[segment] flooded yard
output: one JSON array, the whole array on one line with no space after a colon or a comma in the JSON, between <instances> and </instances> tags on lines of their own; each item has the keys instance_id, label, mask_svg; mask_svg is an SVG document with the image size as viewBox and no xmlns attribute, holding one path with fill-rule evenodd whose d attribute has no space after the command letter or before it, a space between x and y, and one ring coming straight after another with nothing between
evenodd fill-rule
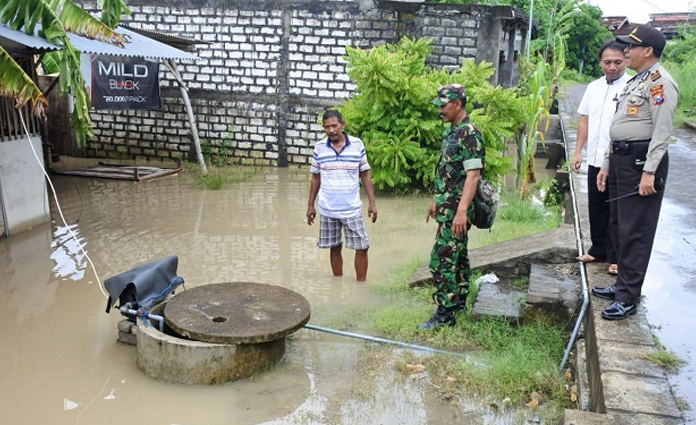
<instances>
[{"instance_id":1,"label":"flooded yard","mask_svg":"<svg viewBox=\"0 0 696 425\"><path fill-rule=\"evenodd\" d=\"M332 277L327 252L316 247L318 228L307 226L305 216L309 186L309 170L267 169L248 182L217 191L196 189L186 173L141 183L62 176L53 177L64 217L93 262L94 269L62 221L53 201L49 212L52 222L0 241L0 309L5 313L0 323L0 407L4 424L76 425L137 423L142 424L214 425L223 424L510 424L510 418L489 411L486 404L470 400L444 401L425 374L404 375L394 365L405 353L400 349L303 329L289 337L286 356L279 365L250 379L219 386L184 386L162 383L149 378L136 369L136 348L116 341L118 323L123 317L115 310L106 315L106 298L100 284L107 278L171 254L179 257L178 274L185 279L187 288L227 281L246 281L279 285L302 294L312 306L311 324L328 327L332 316L343 308L384 303L370 288L373 283L386 278L391 271L428 256L435 232L435 222L424 223L429 199L418 197L377 197L378 222L366 224L371 241L368 281L356 283L352 262L353 251L344 250L344 277Z\"/></svg>"}]
</instances>

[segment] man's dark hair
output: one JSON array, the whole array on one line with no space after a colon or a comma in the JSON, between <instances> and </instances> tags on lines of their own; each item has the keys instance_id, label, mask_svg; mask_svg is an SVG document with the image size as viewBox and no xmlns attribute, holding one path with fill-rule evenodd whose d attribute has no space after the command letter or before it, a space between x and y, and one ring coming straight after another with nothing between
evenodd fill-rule
<instances>
[{"instance_id":1,"label":"man's dark hair","mask_svg":"<svg viewBox=\"0 0 696 425\"><path fill-rule=\"evenodd\" d=\"M600 61L601 59L604 51L608 49L618 51L623 54L626 45L618 42L613 39L607 41L599 48L597 56Z\"/></svg>"},{"instance_id":2,"label":"man's dark hair","mask_svg":"<svg viewBox=\"0 0 696 425\"><path fill-rule=\"evenodd\" d=\"M459 100L461 101L462 107L464 109L466 109L467 97L465 94L464 96L460 96Z\"/></svg>"},{"instance_id":3,"label":"man's dark hair","mask_svg":"<svg viewBox=\"0 0 696 425\"><path fill-rule=\"evenodd\" d=\"M337 119L339 123L343 123L343 119L342 114L338 111L334 109L330 109L330 110L325 111L323 115L322 120L324 122L329 119L333 117L337 118Z\"/></svg>"}]
</instances>

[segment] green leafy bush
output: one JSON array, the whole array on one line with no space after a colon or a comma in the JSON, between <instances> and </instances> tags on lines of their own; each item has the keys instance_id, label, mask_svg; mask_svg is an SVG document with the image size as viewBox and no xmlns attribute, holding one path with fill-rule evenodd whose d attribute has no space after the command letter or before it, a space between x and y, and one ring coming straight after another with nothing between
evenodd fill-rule
<instances>
[{"instance_id":1,"label":"green leafy bush","mask_svg":"<svg viewBox=\"0 0 696 425\"><path fill-rule=\"evenodd\" d=\"M348 75L357 86L354 95L339 108L344 116L347 131L360 137L365 141L372 168L372 179L377 189L404 192L431 188L441 142L441 134L445 127L439 116L439 109L430 103L440 86L456 82L466 86L469 101L467 107L473 123L483 131L487 151L485 177L498 183L511 168L511 161L503 156L506 140L511 139L524 122L521 103L514 91L489 84L494 71L490 63L484 62L477 64L468 59L458 71L434 70L425 64L432 50L432 39L411 39L405 37L396 45L389 44L373 48L368 52L358 48L347 48Z\"/></svg>"},{"instance_id":2,"label":"green leafy bush","mask_svg":"<svg viewBox=\"0 0 696 425\"><path fill-rule=\"evenodd\" d=\"M679 37L673 39L668 43L663 56L665 60L665 65L677 82L680 90L678 110L677 111L677 124L686 121L694 122L696 117L696 81L693 77L696 70L696 26L684 26L679 28Z\"/></svg>"}]
</instances>

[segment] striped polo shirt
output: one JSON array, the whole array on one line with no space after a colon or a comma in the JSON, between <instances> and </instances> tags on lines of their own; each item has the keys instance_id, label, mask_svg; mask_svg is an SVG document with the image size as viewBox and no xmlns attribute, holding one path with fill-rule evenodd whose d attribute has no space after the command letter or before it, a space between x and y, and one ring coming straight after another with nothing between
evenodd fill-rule
<instances>
[{"instance_id":1,"label":"striped polo shirt","mask_svg":"<svg viewBox=\"0 0 696 425\"><path fill-rule=\"evenodd\" d=\"M361 139L344 133L345 144L341 152L336 151L328 138L320 140L315 146L311 163L311 172L322 176L317 205L319 214L328 218L343 219L353 217L361 213L362 203L360 196L359 173L370 169L364 145Z\"/></svg>"}]
</instances>

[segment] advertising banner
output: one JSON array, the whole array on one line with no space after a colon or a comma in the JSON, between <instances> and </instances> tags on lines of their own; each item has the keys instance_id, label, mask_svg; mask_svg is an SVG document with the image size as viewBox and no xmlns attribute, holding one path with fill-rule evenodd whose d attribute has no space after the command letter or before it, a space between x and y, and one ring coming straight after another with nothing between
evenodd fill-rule
<instances>
[{"instance_id":1,"label":"advertising banner","mask_svg":"<svg viewBox=\"0 0 696 425\"><path fill-rule=\"evenodd\" d=\"M157 110L161 109L160 98L159 71L159 62L140 58L90 54L90 61L91 79L86 80L90 83L91 101L94 109L111 110Z\"/></svg>"}]
</instances>

